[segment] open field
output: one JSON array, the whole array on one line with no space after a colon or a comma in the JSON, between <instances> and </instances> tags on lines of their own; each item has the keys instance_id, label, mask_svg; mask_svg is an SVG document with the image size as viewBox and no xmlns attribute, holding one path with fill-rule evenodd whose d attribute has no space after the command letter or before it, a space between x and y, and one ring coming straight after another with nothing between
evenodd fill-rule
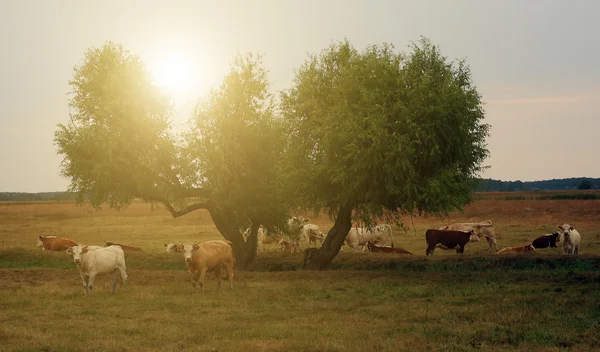
<instances>
[{"instance_id":1,"label":"open field","mask_svg":"<svg viewBox=\"0 0 600 352\"><path fill-rule=\"evenodd\" d=\"M452 214L448 219L421 217L404 219L407 231L394 227L396 245L412 251L416 255L401 257L350 252L347 246L334 262L334 270L323 272L299 271L301 256L277 252L270 246L258 257L252 272L235 272L235 285L232 291L226 284L218 294L214 278L208 274L205 294L193 292L181 255L164 254L163 244L170 241L194 241L220 238L207 213L199 211L174 220L162 209L151 210L148 204L136 203L124 212L109 210L95 212L68 202L0 203L0 351L30 351L112 350L121 351L181 350L232 351L244 349L310 351L381 351L395 350L426 351L517 351L600 350L600 273L600 200L537 200L526 194L509 194L522 198L508 201L505 194L486 193L461 213ZM425 257L424 229L459 221L479 221L488 219L494 222L500 247L525 244L540 235L554 231L557 224L570 223L582 233L581 257L563 257L561 249L543 250L525 257L499 256L485 253L485 242L471 244L463 257L449 251L436 251L435 257ZM87 244L102 244L106 240L141 246L146 252L126 254L129 277L129 291L109 295L110 281L108 277L97 277L94 297L84 297L77 268L66 253L42 252L34 246L39 234L63 236ZM318 216L312 220L325 231L332 225L328 217Z\"/></svg>"}]
</instances>

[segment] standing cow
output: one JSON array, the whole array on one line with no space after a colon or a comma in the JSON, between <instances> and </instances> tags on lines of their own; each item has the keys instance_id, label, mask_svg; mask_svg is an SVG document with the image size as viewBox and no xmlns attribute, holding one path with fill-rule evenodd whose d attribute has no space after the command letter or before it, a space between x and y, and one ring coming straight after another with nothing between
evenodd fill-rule
<instances>
[{"instance_id":1,"label":"standing cow","mask_svg":"<svg viewBox=\"0 0 600 352\"><path fill-rule=\"evenodd\" d=\"M449 249L456 249L456 253L464 253L465 247L471 240L471 238L479 240L473 229L466 231L442 230L430 229L426 231L426 241L428 246L426 250L426 256L433 254L437 245L440 244Z\"/></svg>"},{"instance_id":2,"label":"standing cow","mask_svg":"<svg viewBox=\"0 0 600 352\"><path fill-rule=\"evenodd\" d=\"M444 230L467 231L474 230L474 233L479 237L485 237L488 244L488 250L486 251L491 251L493 245L498 252L499 248L495 236L494 228L491 220L487 220L482 222L476 223L456 223L449 225L440 227L439 230Z\"/></svg>"},{"instance_id":3,"label":"standing cow","mask_svg":"<svg viewBox=\"0 0 600 352\"><path fill-rule=\"evenodd\" d=\"M83 283L84 291L84 295L93 295L93 283L97 275L111 274L112 284L111 294L115 292L116 283L119 281L122 287L127 291L127 278L125 260L123 249L118 246L102 247L95 250L91 250L86 246L75 246L67 249L66 252L72 255L75 263L79 269Z\"/></svg>"},{"instance_id":4,"label":"standing cow","mask_svg":"<svg viewBox=\"0 0 600 352\"><path fill-rule=\"evenodd\" d=\"M560 237L563 243L563 249L565 254L577 255L579 251L581 240L581 236L577 230L572 226L568 224L561 225L563 226L558 225L557 227L562 230L563 234Z\"/></svg>"},{"instance_id":5,"label":"standing cow","mask_svg":"<svg viewBox=\"0 0 600 352\"><path fill-rule=\"evenodd\" d=\"M304 226L308 224L310 220L309 218L305 218L301 216L294 216L288 220L287 225L290 242L291 252L292 254L300 251L300 245L299 247L300 240L302 236L302 230Z\"/></svg>"},{"instance_id":6,"label":"standing cow","mask_svg":"<svg viewBox=\"0 0 600 352\"><path fill-rule=\"evenodd\" d=\"M354 251L359 251L359 246L363 246L363 253L366 249L366 245L369 241L375 244L389 240L392 248L393 246L393 236L391 226L386 224L380 224L382 225L377 225L371 228L366 228L352 227L346 237L345 241L347 245L354 249Z\"/></svg>"},{"instance_id":7,"label":"standing cow","mask_svg":"<svg viewBox=\"0 0 600 352\"><path fill-rule=\"evenodd\" d=\"M232 289L233 287L233 268L235 263L235 259L230 241L224 240L216 240L199 243L178 245L179 250L184 252L185 261L192 284L194 289L198 283L202 292L204 292L204 283L206 272L214 272L217 280L217 290L220 290L221 284L221 267L224 266L227 274L227 279Z\"/></svg>"}]
</instances>

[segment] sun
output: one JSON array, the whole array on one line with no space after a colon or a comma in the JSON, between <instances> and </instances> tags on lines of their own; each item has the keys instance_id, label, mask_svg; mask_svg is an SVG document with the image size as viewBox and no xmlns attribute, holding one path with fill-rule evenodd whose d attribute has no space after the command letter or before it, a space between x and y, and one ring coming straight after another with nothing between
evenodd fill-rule
<instances>
[{"instance_id":1,"label":"sun","mask_svg":"<svg viewBox=\"0 0 600 352\"><path fill-rule=\"evenodd\" d=\"M174 94L183 93L188 90L192 86L196 71L194 66L185 56L170 54L159 58L150 64L150 68L155 84L169 91Z\"/></svg>"}]
</instances>

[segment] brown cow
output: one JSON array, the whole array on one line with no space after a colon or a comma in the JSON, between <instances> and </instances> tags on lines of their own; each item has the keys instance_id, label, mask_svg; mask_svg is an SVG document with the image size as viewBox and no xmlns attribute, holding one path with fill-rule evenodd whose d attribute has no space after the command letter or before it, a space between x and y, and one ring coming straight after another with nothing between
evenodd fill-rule
<instances>
[{"instance_id":1,"label":"brown cow","mask_svg":"<svg viewBox=\"0 0 600 352\"><path fill-rule=\"evenodd\" d=\"M519 253L525 253L535 251L535 249L533 245L532 244L528 244L524 246L514 247L506 247L497 252L497 254Z\"/></svg>"},{"instance_id":2,"label":"brown cow","mask_svg":"<svg viewBox=\"0 0 600 352\"><path fill-rule=\"evenodd\" d=\"M39 236L36 246L44 250L63 251L71 247L79 245L72 240L58 237L54 236Z\"/></svg>"},{"instance_id":3,"label":"brown cow","mask_svg":"<svg viewBox=\"0 0 600 352\"><path fill-rule=\"evenodd\" d=\"M426 250L426 255L433 254L437 244L441 244L448 248L456 248L456 253L463 253L468 242L472 240L479 240L473 229L469 231L440 230L434 229L430 229L426 231L426 240L428 247Z\"/></svg>"},{"instance_id":4,"label":"brown cow","mask_svg":"<svg viewBox=\"0 0 600 352\"><path fill-rule=\"evenodd\" d=\"M199 243L187 244L179 245L180 249L184 252L184 258L193 287L199 286L202 292L204 291L204 283L206 272L214 272L217 280L217 291L221 286L221 267L224 266L227 274L227 279L230 283L230 287L233 288L233 268L235 263L235 259L230 241L224 240L215 240Z\"/></svg>"},{"instance_id":5,"label":"brown cow","mask_svg":"<svg viewBox=\"0 0 600 352\"><path fill-rule=\"evenodd\" d=\"M398 254L411 254L412 256L412 253L402 248L393 247L379 246L378 246L374 243L370 241L369 240L366 244L367 249L371 252L395 253Z\"/></svg>"},{"instance_id":6,"label":"brown cow","mask_svg":"<svg viewBox=\"0 0 600 352\"><path fill-rule=\"evenodd\" d=\"M111 241L105 241L105 247L108 247L112 245L120 246L125 252L129 252L136 251L142 252L144 251L140 248L135 246L125 245L117 243L115 243Z\"/></svg>"}]
</instances>

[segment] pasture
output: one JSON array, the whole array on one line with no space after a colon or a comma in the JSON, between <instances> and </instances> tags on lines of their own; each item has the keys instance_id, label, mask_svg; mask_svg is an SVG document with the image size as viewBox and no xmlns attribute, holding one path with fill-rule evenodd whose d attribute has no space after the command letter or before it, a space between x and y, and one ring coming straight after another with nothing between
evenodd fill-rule
<instances>
[{"instance_id":1,"label":"pasture","mask_svg":"<svg viewBox=\"0 0 600 352\"><path fill-rule=\"evenodd\" d=\"M600 200L538 200L526 193L509 200L506 193L477 194L475 202L447 218L419 217L403 219L407 230L394 226L394 244L415 253L411 256L352 252L347 246L334 261L334 270L319 272L299 270L302 255L277 252L274 245L266 245L251 271L235 272L233 291L225 283L218 293L213 275L207 275L205 293L193 292L181 254L164 253L164 242L221 239L207 212L198 211L174 220L169 213L140 202L121 212L106 209L98 212L66 202L0 203L0 349L8 351L77 351L81 350L140 351L234 351L248 349L263 351L523 351L593 350L600 348L600 272ZM463 256L437 249L434 257L425 257L424 230L453 222L493 220L499 247L524 245L542 234L553 232L558 224L573 224L583 236L579 258L563 256L561 248L541 250L526 256L497 256L486 252L486 241L470 244ZM143 247L144 253L126 253L130 290L110 295L110 278L97 277L93 297L84 297L78 270L68 254L60 252L43 252L34 246L39 235L54 235L73 239L80 243L102 245L108 240ZM325 232L332 226L328 217L306 215Z\"/></svg>"}]
</instances>

